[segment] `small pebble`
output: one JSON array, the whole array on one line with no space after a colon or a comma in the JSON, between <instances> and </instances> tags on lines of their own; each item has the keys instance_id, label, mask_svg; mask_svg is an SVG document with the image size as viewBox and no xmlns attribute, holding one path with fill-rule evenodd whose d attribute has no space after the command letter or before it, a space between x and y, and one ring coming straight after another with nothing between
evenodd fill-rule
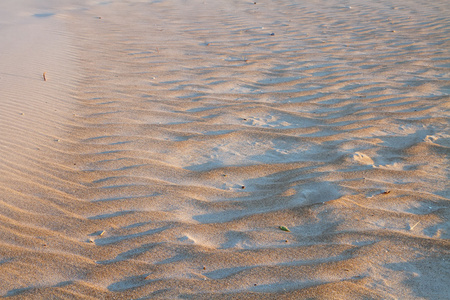
<instances>
[{"instance_id":1,"label":"small pebble","mask_svg":"<svg viewBox=\"0 0 450 300\"><path fill-rule=\"evenodd\" d=\"M245 186L240 187L243 189L245 189Z\"/></svg>"}]
</instances>

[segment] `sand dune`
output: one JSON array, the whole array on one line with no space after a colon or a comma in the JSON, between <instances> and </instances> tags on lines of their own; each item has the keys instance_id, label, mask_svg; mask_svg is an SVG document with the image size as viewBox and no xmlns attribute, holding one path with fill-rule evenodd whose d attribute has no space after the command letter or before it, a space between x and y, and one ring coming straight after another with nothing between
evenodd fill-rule
<instances>
[{"instance_id":1,"label":"sand dune","mask_svg":"<svg viewBox=\"0 0 450 300\"><path fill-rule=\"evenodd\" d=\"M0 296L18 299L164 299L179 298L212 299L445 299L449 293L450 268L448 159L450 139L448 127L450 46L449 6L446 1L368 1L221 1L75 1L28 5L6 1L7 16L0 27L2 52L0 129Z\"/></svg>"}]
</instances>

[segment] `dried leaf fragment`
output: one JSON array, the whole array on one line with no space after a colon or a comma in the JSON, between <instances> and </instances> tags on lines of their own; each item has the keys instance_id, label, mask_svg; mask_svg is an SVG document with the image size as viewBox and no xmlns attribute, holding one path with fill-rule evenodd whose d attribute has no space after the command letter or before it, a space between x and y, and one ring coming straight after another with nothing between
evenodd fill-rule
<instances>
[{"instance_id":1,"label":"dried leaf fragment","mask_svg":"<svg viewBox=\"0 0 450 300\"><path fill-rule=\"evenodd\" d=\"M44 71L43 76L44 81L47 81L46 75L46 71L45 73Z\"/></svg>"},{"instance_id":2,"label":"dried leaf fragment","mask_svg":"<svg viewBox=\"0 0 450 300\"><path fill-rule=\"evenodd\" d=\"M287 227L283 226L279 226L279 229L287 232L291 232L290 231Z\"/></svg>"}]
</instances>

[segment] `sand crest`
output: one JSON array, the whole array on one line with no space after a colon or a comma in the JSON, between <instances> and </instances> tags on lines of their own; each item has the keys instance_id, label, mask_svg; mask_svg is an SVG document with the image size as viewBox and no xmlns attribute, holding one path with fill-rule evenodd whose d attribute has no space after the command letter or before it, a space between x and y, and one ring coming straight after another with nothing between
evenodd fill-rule
<instances>
[{"instance_id":1,"label":"sand crest","mask_svg":"<svg viewBox=\"0 0 450 300\"><path fill-rule=\"evenodd\" d=\"M0 5L5 15L0 26L1 63L5 66L0 73L0 296L16 299L174 299L444 299L450 294L449 189L449 127L450 7L446 1L368 1L192 1L174 0L50 1L40 4L7 0Z\"/></svg>"}]
</instances>

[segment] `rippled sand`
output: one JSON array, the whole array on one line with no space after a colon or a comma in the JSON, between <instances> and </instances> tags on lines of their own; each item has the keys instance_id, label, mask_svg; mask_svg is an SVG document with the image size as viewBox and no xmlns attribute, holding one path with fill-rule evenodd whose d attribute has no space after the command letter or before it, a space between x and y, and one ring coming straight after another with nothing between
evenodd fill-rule
<instances>
[{"instance_id":1,"label":"rippled sand","mask_svg":"<svg viewBox=\"0 0 450 300\"><path fill-rule=\"evenodd\" d=\"M30 6L15 3L14 13L0 25L0 45L4 41L2 62L5 66L0 76L0 295L16 299L151 299L155 298L232 299L444 299L450 294L449 152L450 5L445 1L366 1L204 1L161 0L157 1L65 1Z\"/></svg>"}]
</instances>

